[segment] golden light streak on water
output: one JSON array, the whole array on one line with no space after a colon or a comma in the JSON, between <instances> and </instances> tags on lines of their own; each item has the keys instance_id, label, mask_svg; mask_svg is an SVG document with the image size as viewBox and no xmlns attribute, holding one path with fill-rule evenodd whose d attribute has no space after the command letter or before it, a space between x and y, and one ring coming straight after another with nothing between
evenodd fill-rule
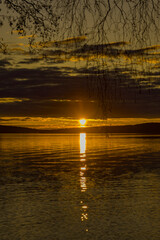
<instances>
[{"instance_id":1,"label":"golden light streak on water","mask_svg":"<svg viewBox=\"0 0 160 240\"><path fill-rule=\"evenodd\" d=\"M86 178L85 176L87 168L86 161L86 133L80 133L80 142L79 140L80 144L80 161L82 162L80 168L80 182L81 192L85 192L87 189Z\"/></svg>"},{"instance_id":2,"label":"golden light streak on water","mask_svg":"<svg viewBox=\"0 0 160 240\"><path fill-rule=\"evenodd\" d=\"M86 133L80 133L80 160L81 164L80 169L80 189L82 194L86 194L85 193L87 190L87 181L86 174L87 170L86 157ZM80 201L81 207L81 222L85 222L88 221L88 211L87 213L88 208L87 204L83 201ZM88 231L88 228L86 228L85 231ZM82 196L83 198L83 195Z\"/></svg>"},{"instance_id":3,"label":"golden light streak on water","mask_svg":"<svg viewBox=\"0 0 160 240\"><path fill-rule=\"evenodd\" d=\"M85 155L86 149L86 133L80 133L80 155L81 159L84 158L85 158L86 154Z\"/></svg>"}]
</instances>

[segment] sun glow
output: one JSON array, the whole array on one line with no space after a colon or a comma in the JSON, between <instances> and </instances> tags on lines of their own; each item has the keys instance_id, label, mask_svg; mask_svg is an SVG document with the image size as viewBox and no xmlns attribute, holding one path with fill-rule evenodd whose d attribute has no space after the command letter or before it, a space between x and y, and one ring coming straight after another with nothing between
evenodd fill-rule
<instances>
[{"instance_id":1,"label":"sun glow","mask_svg":"<svg viewBox=\"0 0 160 240\"><path fill-rule=\"evenodd\" d=\"M86 123L86 119L80 119L79 122L81 126L84 126Z\"/></svg>"}]
</instances>

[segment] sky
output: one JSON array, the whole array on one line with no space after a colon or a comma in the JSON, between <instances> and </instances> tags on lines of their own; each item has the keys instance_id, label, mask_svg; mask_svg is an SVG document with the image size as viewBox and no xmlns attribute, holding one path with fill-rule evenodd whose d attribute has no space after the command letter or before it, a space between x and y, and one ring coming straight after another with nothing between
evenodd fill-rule
<instances>
[{"instance_id":1,"label":"sky","mask_svg":"<svg viewBox=\"0 0 160 240\"><path fill-rule=\"evenodd\" d=\"M78 127L80 118L87 118L87 126L133 124L147 122L160 122L160 116L160 45L156 44L151 44L144 47L133 47L132 43L125 39L120 39L117 41L99 43L93 41L89 41L90 36L85 34L57 40L52 39L43 45L40 43L39 38L35 36L34 42L32 46L32 53L29 49L28 40L32 38L32 35L21 36L18 31L10 32L9 26L6 23L1 29L0 35L1 42L5 43L6 49L4 51L4 45L1 45L0 54L0 124L9 125L52 129L50 128L73 127Z\"/></svg>"}]
</instances>

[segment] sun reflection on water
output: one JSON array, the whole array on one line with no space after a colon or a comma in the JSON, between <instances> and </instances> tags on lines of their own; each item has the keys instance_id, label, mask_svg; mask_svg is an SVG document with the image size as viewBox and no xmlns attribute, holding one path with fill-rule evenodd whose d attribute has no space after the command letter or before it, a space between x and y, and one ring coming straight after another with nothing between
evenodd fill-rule
<instances>
[{"instance_id":1,"label":"sun reflection on water","mask_svg":"<svg viewBox=\"0 0 160 240\"><path fill-rule=\"evenodd\" d=\"M86 161L86 133L80 133L80 159L81 163L80 170L80 184L81 192L85 192L87 189L86 178L85 176L87 168Z\"/></svg>"},{"instance_id":2,"label":"sun reflection on water","mask_svg":"<svg viewBox=\"0 0 160 240\"><path fill-rule=\"evenodd\" d=\"M84 194L87 190L87 183L86 174L87 170L86 157L86 133L80 133L80 163L81 161L80 170L80 187L81 193L83 193ZM83 201L80 202L81 206L81 221L84 222L88 220L88 211L87 213L88 208L87 204ZM88 231L87 227L86 230L87 231ZM84 197L83 194L82 197Z\"/></svg>"},{"instance_id":3,"label":"sun reflection on water","mask_svg":"<svg viewBox=\"0 0 160 240\"><path fill-rule=\"evenodd\" d=\"M81 159L86 156L85 151L86 153L86 133L80 133L80 155Z\"/></svg>"}]
</instances>

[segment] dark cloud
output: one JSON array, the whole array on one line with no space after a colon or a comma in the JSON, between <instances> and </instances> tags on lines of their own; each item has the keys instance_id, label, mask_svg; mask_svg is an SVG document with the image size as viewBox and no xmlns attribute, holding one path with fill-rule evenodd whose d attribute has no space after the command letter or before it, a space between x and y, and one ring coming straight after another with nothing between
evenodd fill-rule
<instances>
[{"instance_id":1,"label":"dark cloud","mask_svg":"<svg viewBox=\"0 0 160 240\"><path fill-rule=\"evenodd\" d=\"M159 109L160 95L160 73L158 67L152 71L134 69L131 65L116 65L111 68L106 64L102 65L98 63L87 65L83 67L74 67L73 63L66 65L56 65L53 63L62 63L74 57L77 64L78 55L86 58L102 54L108 56L114 57L125 56L124 58L138 56L147 56L147 59L152 60L152 51L156 50L158 46L151 47L134 50L129 49L125 50L120 47L128 44L125 42L118 42L110 44L84 45L73 51L72 47L65 51L61 49L55 50L50 48L42 50L43 59L39 56L27 58L19 62L19 67L23 65L23 68L15 69L11 69L7 59L2 59L0 63L1 68L0 75L0 98L7 98L27 99L27 101L19 102L8 102L1 105L0 116L23 116L30 117L34 116L49 117L76 117L82 113L89 117L97 117L99 110L98 102L105 103L103 107L111 106L111 114L115 117L159 117L160 113ZM38 63L41 61L42 66L43 62L48 64L48 67L41 67L34 69L25 69L23 64L31 64ZM75 39L71 39L66 42L59 42L59 46L67 44L75 43ZM77 41L81 42L81 38ZM78 99L80 101L74 101ZM89 100L95 100L94 102ZM139 66L137 61L137 66Z\"/></svg>"},{"instance_id":2,"label":"dark cloud","mask_svg":"<svg viewBox=\"0 0 160 240\"><path fill-rule=\"evenodd\" d=\"M95 55L93 54L100 55L100 54L105 55L111 57L115 57L122 56L124 55L128 57L141 56L146 56L150 57L154 56L154 53L151 53L151 51L154 51L160 48L160 46L159 45L147 47L146 48L134 49L130 49L129 50L129 46L127 42L116 42L114 43L104 44L100 44L88 45L86 44L79 48L71 52L72 55L77 55L82 56L86 58L90 56L91 55ZM122 46L124 46L127 45L127 49L122 48ZM131 45L130 47L131 48Z\"/></svg>"},{"instance_id":3,"label":"dark cloud","mask_svg":"<svg viewBox=\"0 0 160 240\"><path fill-rule=\"evenodd\" d=\"M36 57L38 58L34 57L36 58L31 58L27 59L29 58L22 60L24 61L20 61L19 64L31 64L36 63L42 61L42 58Z\"/></svg>"},{"instance_id":4,"label":"dark cloud","mask_svg":"<svg viewBox=\"0 0 160 240\"><path fill-rule=\"evenodd\" d=\"M47 44L48 46L52 46L61 47L64 45L65 45L69 46L68 45L72 46L72 44L79 44L85 41L86 41L86 37L85 35L83 36L74 37L59 41L49 42Z\"/></svg>"},{"instance_id":5,"label":"dark cloud","mask_svg":"<svg viewBox=\"0 0 160 240\"><path fill-rule=\"evenodd\" d=\"M0 115L3 116L60 116L60 114L63 116L68 116L73 115L78 112L77 105L82 105L82 103L72 102L62 102L50 101L53 99L87 99L88 97L86 85L86 79L84 78L66 76L57 68L49 68L45 69L38 69L34 70L28 69L23 69L11 70L3 69L3 72L0 72L0 81L1 85L0 92L0 96L4 98L10 97L15 98L26 98L31 100L24 102L1 104ZM28 79L25 81L18 81L15 79L24 77Z\"/></svg>"},{"instance_id":6,"label":"dark cloud","mask_svg":"<svg viewBox=\"0 0 160 240\"><path fill-rule=\"evenodd\" d=\"M87 44L80 48L70 53L74 56L77 55L82 56L86 58L90 56L90 55L94 55L94 54L98 55L102 54L104 55L111 56L115 57L121 54L122 54L122 50L120 49L114 48L112 47L121 46L118 43L116 44L108 44L92 45L87 45Z\"/></svg>"},{"instance_id":7,"label":"dark cloud","mask_svg":"<svg viewBox=\"0 0 160 240\"><path fill-rule=\"evenodd\" d=\"M67 51L61 50L55 50L50 49L46 50L43 50L43 54L54 56L59 56L66 55L69 53Z\"/></svg>"},{"instance_id":8,"label":"dark cloud","mask_svg":"<svg viewBox=\"0 0 160 240\"><path fill-rule=\"evenodd\" d=\"M101 95L105 94L105 100L109 102L112 106L112 110L111 113L113 117L160 117L159 105L160 97L160 89L154 89L147 91L147 87L142 88L131 76L129 70L117 68L113 70L99 70L97 75L97 67L75 69L77 68L65 68L61 69L57 67L47 67L49 68L27 69L3 69L0 73L0 96L4 98L10 97L11 98L26 98L28 101L9 103L5 104L1 104L0 115L1 117L8 116L12 117L17 116L24 116L29 117L33 116L50 117L79 117L82 113L86 116L95 118L99 111L99 106L96 101L92 102L89 100L96 99L101 99ZM77 74L74 76L67 75L71 70ZM28 79L24 81L17 81L16 79L24 78ZM61 99L69 99L70 101L60 101ZM81 101L72 101L71 100L79 99ZM158 76L158 72L154 74Z\"/></svg>"},{"instance_id":9,"label":"dark cloud","mask_svg":"<svg viewBox=\"0 0 160 240\"><path fill-rule=\"evenodd\" d=\"M9 60L5 59L0 59L0 68L3 67L10 65L10 64Z\"/></svg>"},{"instance_id":10,"label":"dark cloud","mask_svg":"<svg viewBox=\"0 0 160 240\"><path fill-rule=\"evenodd\" d=\"M155 45L157 46L152 46L144 48L137 49L133 50L132 49L126 50L125 49L124 54L129 55L137 55L135 56L141 55L139 56L146 55L151 55L151 54L147 52L150 51L155 50L160 48L160 45Z\"/></svg>"},{"instance_id":11,"label":"dark cloud","mask_svg":"<svg viewBox=\"0 0 160 240\"><path fill-rule=\"evenodd\" d=\"M85 90L86 80L85 78L75 77L66 76L64 72L63 72L58 68L51 68L43 69L37 68L39 69L25 69L9 70L5 69L0 74L1 81L0 96L3 97L13 97L35 99L43 99L56 98L61 99L65 98L70 99L74 98L75 99L79 98L84 98L84 94ZM18 81L15 79L23 78L24 76L28 80L24 81Z\"/></svg>"},{"instance_id":12,"label":"dark cloud","mask_svg":"<svg viewBox=\"0 0 160 240\"><path fill-rule=\"evenodd\" d=\"M14 117L14 118L7 117L9 118L0 118L0 122L5 122L16 121L20 121L24 122L30 120L31 118L30 117L18 118Z\"/></svg>"}]
</instances>

